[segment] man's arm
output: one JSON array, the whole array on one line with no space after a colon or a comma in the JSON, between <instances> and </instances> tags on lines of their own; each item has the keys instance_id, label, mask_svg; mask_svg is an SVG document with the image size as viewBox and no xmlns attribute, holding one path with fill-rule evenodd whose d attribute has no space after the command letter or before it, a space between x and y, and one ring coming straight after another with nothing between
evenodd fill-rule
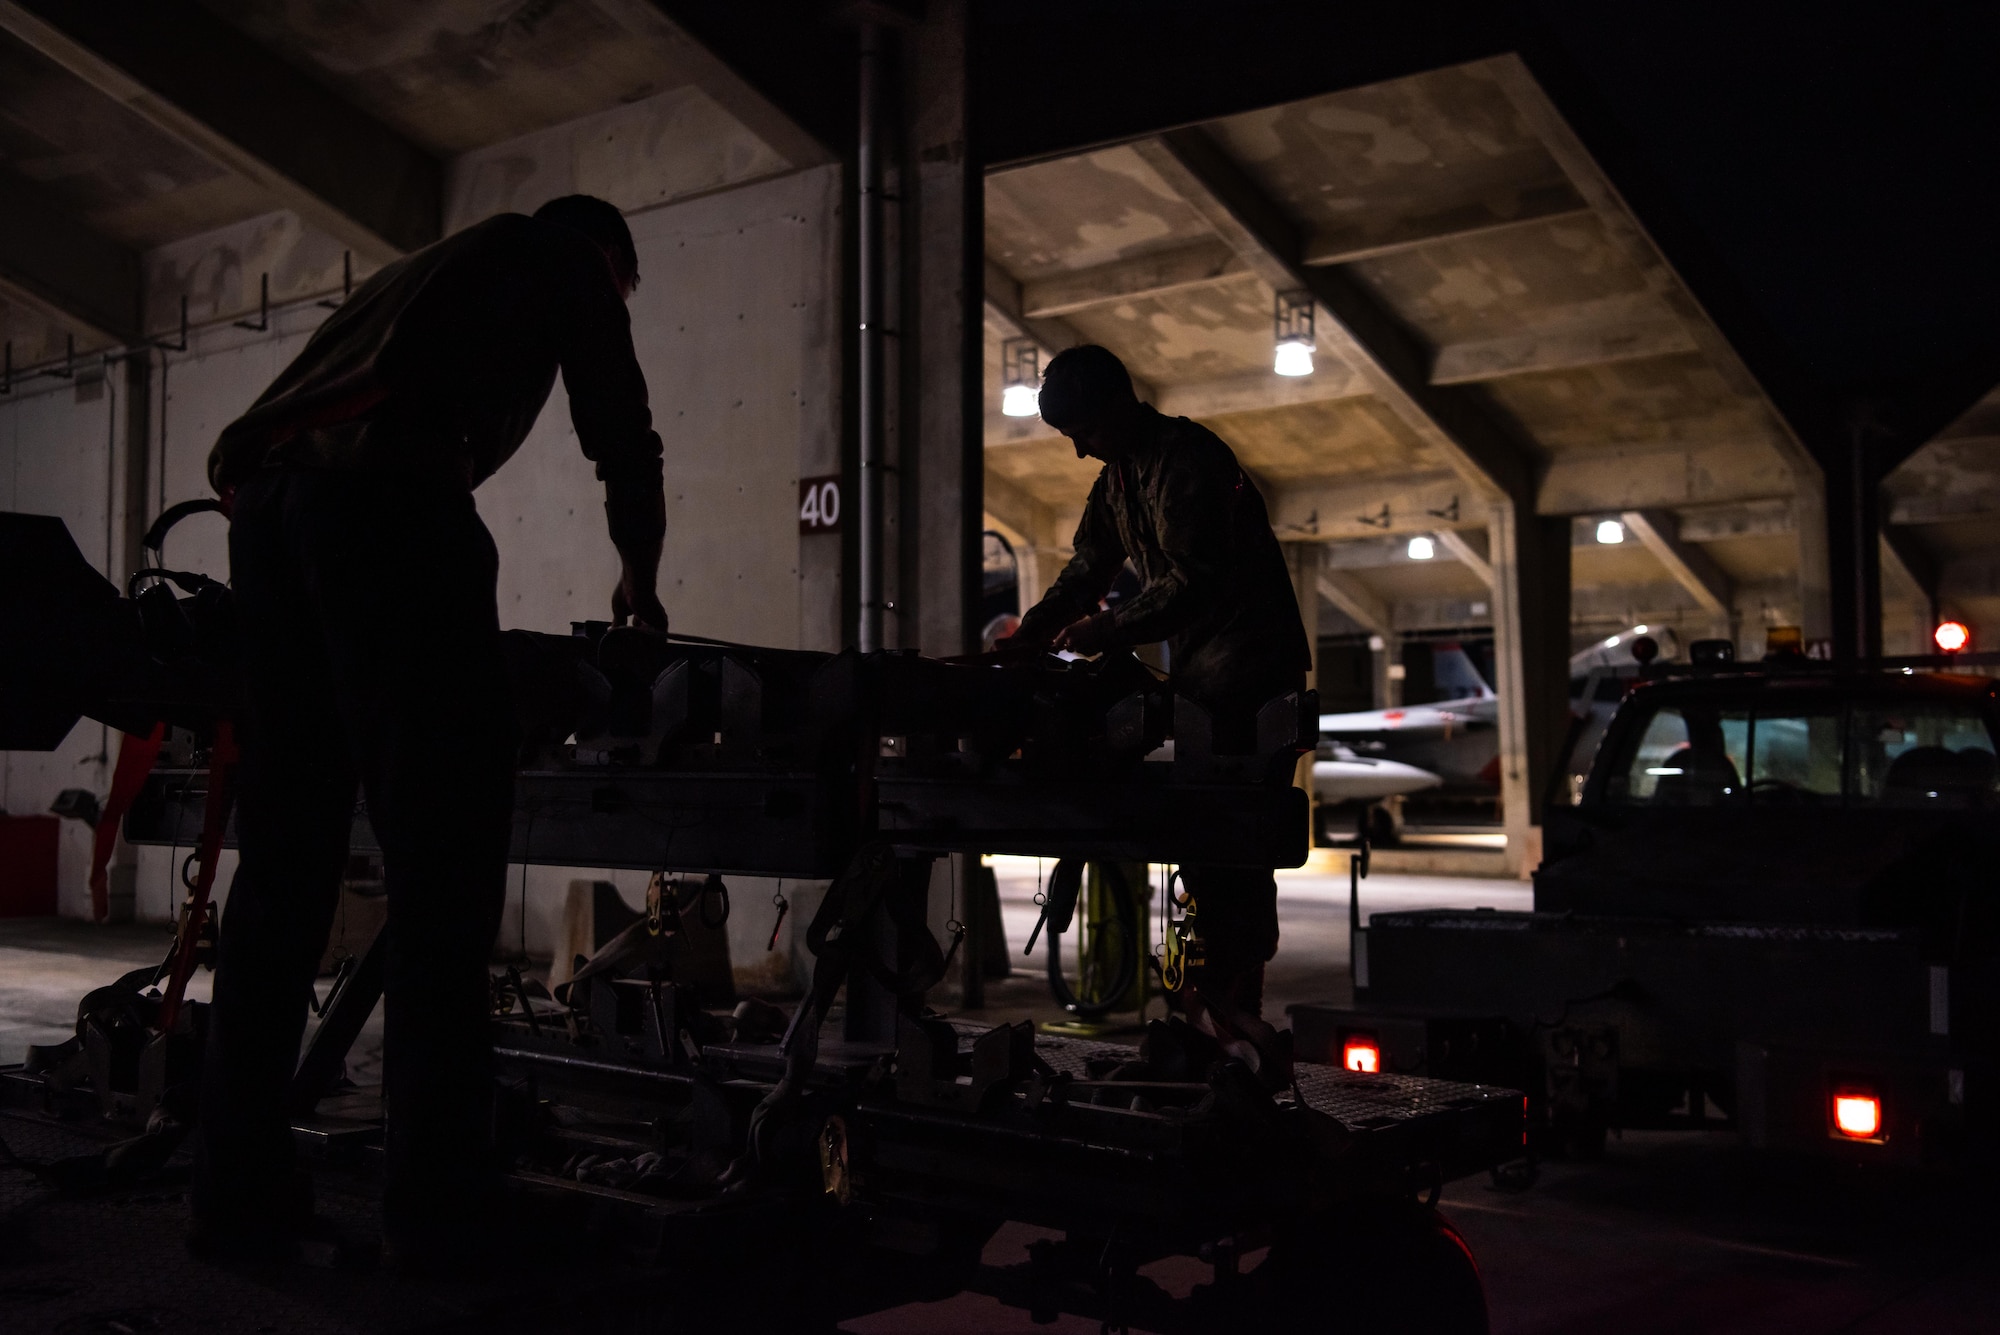
<instances>
[{"instance_id":1,"label":"man's arm","mask_svg":"<svg viewBox=\"0 0 2000 1335\"><path fill-rule=\"evenodd\" d=\"M608 533L621 558L621 576L613 597L613 615L619 625L629 618L664 632L668 621L656 590L665 530L662 443L653 430L646 383L633 349L628 311L603 256L586 241L565 239L554 274L558 353L579 444L605 486Z\"/></svg>"},{"instance_id":2,"label":"man's arm","mask_svg":"<svg viewBox=\"0 0 2000 1335\"><path fill-rule=\"evenodd\" d=\"M1017 646L1040 649L1050 645L1064 629L1079 619L1090 616L1111 586L1127 557L1110 514L1106 477L1110 470L1105 468L1093 486L1073 542L1073 556L1038 603L1024 615L1011 643Z\"/></svg>"}]
</instances>

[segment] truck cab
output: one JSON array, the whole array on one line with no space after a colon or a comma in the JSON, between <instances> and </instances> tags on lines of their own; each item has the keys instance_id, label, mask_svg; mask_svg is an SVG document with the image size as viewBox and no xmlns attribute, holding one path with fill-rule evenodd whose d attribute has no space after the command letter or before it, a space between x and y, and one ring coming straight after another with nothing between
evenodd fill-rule
<instances>
[{"instance_id":1,"label":"truck cab","mask_svg":"<svg viewBox=\"0 0 2000 1335\"><path fill-rule=\"evenodd\" d=\"M1302 1053L1372 1047L1380 1069L1498 1079L1528 1090L1545 1147L1589 1154L1610 1128L1731 1125L1756 1147L1928 1164L1985 1156L1995 1144L1990 1105L2000 972L2000 684L1985 677L1910 669L1847 671L1801 662L1658 671L1628 682L1608 724L1576 731L1590 746L1555 783L1532 912L1377 913L1357 937L1355 1004L1292 1008Z\"/></svg>"}]
</instances>

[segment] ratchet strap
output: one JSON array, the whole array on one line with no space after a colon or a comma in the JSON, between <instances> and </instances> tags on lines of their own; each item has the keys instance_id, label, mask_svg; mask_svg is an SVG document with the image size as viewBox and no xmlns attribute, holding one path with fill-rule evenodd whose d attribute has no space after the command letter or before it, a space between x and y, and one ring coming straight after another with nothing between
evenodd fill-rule
<instances>
[{"instance_id":1,"label":"ratchet strap","mask_svg":"<svg viewBox=\"0 0 2000 1335\"><path fill-rule=\"evenodd\" d=\"M165 740L166 723L155 723L149 735L123 734L110 790L96 825L88 882L91 895L93 920L101 923L109 918L108 868L123 818L136 798L152 769Z\"/></svg>"},{"instance_id":2,"label":"ratchet strap","mask_svg":"<svg viewBox=\"0 0 2000 1335\"><path fill-rule=\"evenodd\" d=\"M182 1003L185 987L194 967L196 947L201 937L218 863L231 812L240 757L230 721L219 720L211 749L208 790L205 804L203 830L197 853L197 875L181 915L172 966L159 1016L159 1027L163 1033L172 1031Z\"/></svg>"}]
</instances>

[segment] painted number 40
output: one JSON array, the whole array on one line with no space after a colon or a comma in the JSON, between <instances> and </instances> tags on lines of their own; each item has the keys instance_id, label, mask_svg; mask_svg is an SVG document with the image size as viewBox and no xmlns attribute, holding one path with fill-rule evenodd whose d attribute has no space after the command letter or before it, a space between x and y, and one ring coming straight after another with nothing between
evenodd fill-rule
<instances>
[{"instance_id":1,"label":"painted number 40","mask_svg":"<svg viewBox=\"0 0 2000 1335\"><path fill-rule=\"evenodd\" d=\"M801 533L825 533L838 531L842 508L840 480L838 476L800 479L799 529Z\"/></svg>"}]
</instances>

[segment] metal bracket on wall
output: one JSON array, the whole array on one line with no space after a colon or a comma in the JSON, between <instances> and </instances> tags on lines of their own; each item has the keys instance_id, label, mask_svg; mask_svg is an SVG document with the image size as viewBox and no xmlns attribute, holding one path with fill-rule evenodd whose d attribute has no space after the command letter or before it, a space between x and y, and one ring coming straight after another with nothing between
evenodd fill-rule
<instances>
[{"instance_id":1,"label":"metal bracket on wall","mask_svg":"<svg viewBox=\"0 0 2000 1335\"><path fill-rule=\"evenodd\" d=\"M152 346L165 350L179 352L187 352L189 344L188 300L185 294L180 298L180 322L179 327L180 335L178 343L170 343L161 339L150 340Z\"/></svg>"},{"instance_id":2,"label":"metal bracket on wall","mask_svg":"<svg viewBox=\"0 0 2000 1335\"><path fill-rule=\"evenodd\" d=\"M257 321L238 320L233 322L233 326L255 332L266 332L269 328L269 292L268 271L260 276L260 313Z\"/></svg>"},{"instance_id":3,"label":"metal bracket on wall","mask_svg":"<svg viewBox=\"0 0 2000 1335\"><path fill-rule=\"evenodd\" d=\"M74 335L69 333L66 337L66 350L64 359L59 363L49 363L24 371L18 378L23 382L43 376L65 379L74 379ZM4 345L4 358L0 358L0 396L11 395L17 378L13 364L11 339Z\"/></svg>"},{"instance_id":4,"label":"metal bracket on wall","mask_svg":"<svg viewBox=\"0 0 2000 1335\"><path fill-rule=\"evenodd\" d=\"M343 251L343 280L342 295L339 300L323 299L318 302L318 306L328 309L338 309L352 295L352 274L351 251Z\"/></svg>"}]
</instances>

